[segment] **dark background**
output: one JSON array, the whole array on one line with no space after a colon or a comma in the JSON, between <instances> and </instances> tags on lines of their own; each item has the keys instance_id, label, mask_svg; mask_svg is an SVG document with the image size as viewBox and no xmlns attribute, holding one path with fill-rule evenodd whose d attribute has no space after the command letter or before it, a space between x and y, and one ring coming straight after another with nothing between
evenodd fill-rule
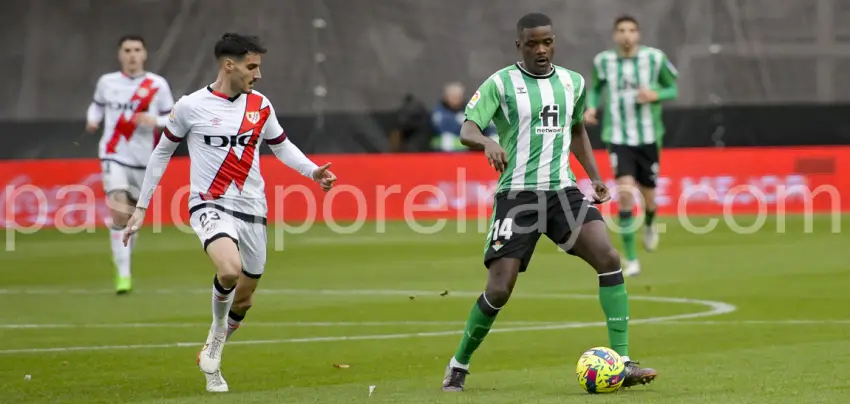
<instances>
[{"instance_id":1,"label":"dark background","mask_svg":"<svg viewBox=\"0 0 850 404\"><path fill-rule=\"evenodd\" d=\"M444 83L459 80L470 94L490 73L516 60L513 44L515 22L524 12L541 11L553 17L558 38L556 62L589 76L592 56L611 45L612 19L623 13L632 13L640 20L644 43L664 50L680 71L680 98L666 107L667 147L719 147L850 144L850 0L537 0L517 2L510 0L256 0L249 5L227 0L9 0L0 14L1 71L7 83L0 87L0 159L96 157L97 136L82 136L86 111L98 76L117 69L116 39L126 33L139 33L147 39L150 54L147 69L168 78L176 99L215 80L212 46L225 30L260 34L270 49L258 89L271 99L289 136L307 153L377 153L389 151L388 133L396 127L395 111L408 93L430 106L438 102ZM591 136L598 147L598 131L591 127Z\"/></svg>"}]
</instances>

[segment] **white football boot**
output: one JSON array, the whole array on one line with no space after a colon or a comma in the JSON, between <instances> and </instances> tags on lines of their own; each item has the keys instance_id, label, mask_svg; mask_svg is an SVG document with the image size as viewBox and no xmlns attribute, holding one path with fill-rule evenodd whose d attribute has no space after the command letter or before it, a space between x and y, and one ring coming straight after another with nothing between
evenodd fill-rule
<instances>
[{"instance_id":1,"label":"white football boot","mask_svg":"<svg viewBox=\"0 0 850 404\"><path fill-rule=\"evenodd\" d=\"M213 374L219 371L220 367L223 349L226 341L226 332L214 332L214 327L211 327L205 344L198 355L198 364L202 372L209 374Z\"/></svg>"},{"instance_id":2,"label":"white football boot","mask_svg":"<svg viewBox=\"0 0 850 404\"><path fill-rule=\"evenodd\" d=\"M648 252L652 252L656 250L658 246L659 242L659 234L656 226L653 222L653 225L649 226L645 226L644 232L643 243L645 248Z\"/></svg>"},{"instance_id":3,"label":"white football boot","mask_svg":"<svg viewBox=\"0 0 850 404\"><path fill-rule=\"evenodd\" d=\"M212 374L204 373L206 380L206 391L214 393L228 392L229 390L228 386L225 380L222 375L220 370L218 370Z\"/></svg>"},{"instance_id":4,"label":"white football boot","mask_svg":"<svg viewBox=\"0 0 850 404\"><path fill-rule=\"evenodd\" d=\"M631 261L625 260L623 261L625 264L623 270L623 274L628 277L636 276L640 274L641 271L639 261L637 260Z\"/></svg>"}]
</instances>

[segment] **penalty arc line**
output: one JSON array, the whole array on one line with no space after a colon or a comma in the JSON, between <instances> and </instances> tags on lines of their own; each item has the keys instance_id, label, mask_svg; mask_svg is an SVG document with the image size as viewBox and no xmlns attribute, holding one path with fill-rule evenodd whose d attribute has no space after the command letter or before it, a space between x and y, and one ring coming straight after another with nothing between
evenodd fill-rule
<instances>
[{"instance_id":1,"label":"penalty arc line","mask_svg":"<svg viewBox=\"0 0 850 404\"><path fill-rule=\"evenodd\" d=\"M229 345L252 345L352 341L403 339L463 335L463 330L444 331L346 336L312 337L264 340L230 341ZM631 300L681 304L693 304L709 307L708 311L642 319L630 320L630 324L656 323L716 316L733 312L737 310L736 306L722 302L695 299L645 296L631 296ZM0 350L0 354L49 353L62 352L117 350L144 349L158 349L188 347L199 347L199 342L178 342L176 343L124 345L89 346L12 349ZM541 331L571 329L605 326L606 322L584 322L498 328L494 328L490 332L508 332ZM388 294L399 295L421 293L431 294L436 292L383 290L357 290L347 291L339 290L337 291L311 291L315 294L325 294L321 292L355 295L368 294ZM598 295L564 294L525 294L517 293L518 296L552 299L588 298L597 299ZM453 296L477 296L481 292L462 292L453 292Z\"/></svg>"}]
</instances>

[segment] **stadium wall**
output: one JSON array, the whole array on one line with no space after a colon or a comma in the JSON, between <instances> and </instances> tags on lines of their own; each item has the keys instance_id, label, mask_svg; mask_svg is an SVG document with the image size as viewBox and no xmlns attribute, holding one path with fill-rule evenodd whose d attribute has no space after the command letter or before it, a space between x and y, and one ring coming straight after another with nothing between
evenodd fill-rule
<instances>
[{"instance_id":1,"label":"stadium wall","mask_svg":"<svg viewBox=\"0 0 850 404\"><path fill-rule=\"evenodd\" d=\"M443 154L312 155L318 163L331 162L339 178L338 186L330 193L324 193L309 180L282 166L271 156L260 157L269 201L270 221L293 223L320 221L332 223L385 220L464 219L489 217L497 176L479 153ZM850 210L850 146L816 147L696 149L670 149L662 154L658 193L659 213L664 214L710 215L845 212ZM108 214L100 180L100 165L97 159L6 160L0 163L0 182L3 186L0 201L0 224L7 228L30 229L55 226L77 232L103 225ZM186 226L189 171L188 158L173 158L146 218L150 224ZM598 150L596 157L603 175L613 187L607 154ZM589 194L590 184L574 159L580 188ZM606 214L617 213L617 205L613 202L599 206Z\"/></svg>"}]
</instances>

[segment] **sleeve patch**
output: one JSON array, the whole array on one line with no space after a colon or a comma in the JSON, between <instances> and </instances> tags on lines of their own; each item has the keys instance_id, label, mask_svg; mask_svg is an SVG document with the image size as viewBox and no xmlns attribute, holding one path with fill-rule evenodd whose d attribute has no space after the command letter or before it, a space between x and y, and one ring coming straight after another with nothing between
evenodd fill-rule
<instances>
[{"instance_id":1,"label":"sleeve patch","mask_svg":"<svg viewBox=\"0 0 850 404\"><path fill-rule=\"evenodd\" d=\"M480 99L480 91L476 91L474 95L472 96L467 105L468 108L474 108Z\"/></svg>"}]
</instances>

